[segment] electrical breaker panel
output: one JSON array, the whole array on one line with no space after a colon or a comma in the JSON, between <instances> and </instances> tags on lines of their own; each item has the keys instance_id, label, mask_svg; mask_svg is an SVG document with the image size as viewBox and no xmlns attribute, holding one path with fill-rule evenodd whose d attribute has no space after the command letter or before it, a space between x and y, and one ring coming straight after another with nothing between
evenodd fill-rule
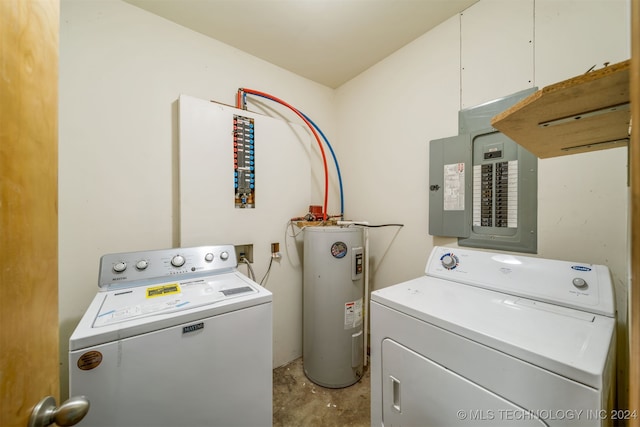
<instances>
[{"instance_id":1,"label":"electrical breaker panel","mask_svg":"<svg viewBox=\"0 0 640 427\"><path fill-rule=\"evenodd\" d=\"M536 90L532 88L488 103L459 112L459 136L430 141L429 230L430 235L458 237L459 246L465 246L535 253L537 249L537 158L500 132L490 126L491 118Z\"/></svg>"},{"instance_id":2,"label":"electrical breaker panel","mask_svg":"<svg viewBox=\"0 0 640 427\"><path fill-rule=\"evenodd\" d=\"M473 143L473 196L472 227L494 227L498 229L511 228L515 230L518 226L518 146L496 132L492 132L476 139ZM506 139L502 142L496 142L503 138Z\"/></svg>"}]
</instances>

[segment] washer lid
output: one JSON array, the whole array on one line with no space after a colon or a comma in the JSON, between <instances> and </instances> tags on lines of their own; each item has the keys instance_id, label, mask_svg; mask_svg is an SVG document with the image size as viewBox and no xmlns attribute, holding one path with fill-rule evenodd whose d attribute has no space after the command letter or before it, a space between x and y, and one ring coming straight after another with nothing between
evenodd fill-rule
<instances>
[{"instance_id":1,"label":"washer lid","mask_svg":"<svg viewBox=\"0 0 640 427\"><path fill-rule=\"evenodd\" d=\"M615 318L608 317L458 283L431 277L423 277L375 291L371 294L371 300L420 320L434 325L563 376L598 389L603 387L603 373L614 338Z\"/></svg>"},{"instance_id":2,"label":"washer lid","mask_svg":"<svg viewBox=\"0 0 640 427\"><path fill-rule=\"evenodd\" d=\"M96 316L92 326L97 328L160 314L172 313L211 304L238 296L257 293L258 289L234 276L227 277L225 280L221 280L217 277L208 277L182 281L174 281L114 291L106 292L100 309Z\"/></svg>"},{"instance_id":3,"label":"washer lid","mask_svg":"<svg viewBox=\"0 0 640 427\"><path fill-rule=\"evenodd\" d=\"M271 293L237 271L232 273L173 281L115 290L98 292L70 339L70 350L73 350L129 337L185 323L271 301L272 297Z\"/></svg>"}]
</instances>

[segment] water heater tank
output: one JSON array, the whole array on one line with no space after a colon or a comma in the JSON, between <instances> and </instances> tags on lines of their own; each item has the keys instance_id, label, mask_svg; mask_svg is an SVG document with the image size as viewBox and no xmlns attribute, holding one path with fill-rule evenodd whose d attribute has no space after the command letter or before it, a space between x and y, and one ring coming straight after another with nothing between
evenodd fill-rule
<instances>
[{"instance_id":1,"label":"water heater tank","mask_svg":"<svg viewBox=\"0 0 640 427\"><path fill-rule=\"evenodd\" d=\"M340 388L355 384L363 375L363 309L364 265L363 232L361 228L349 228L333 226L304 228L303 295L303 364L305 375L316 384L331 388Z\"/></svg>"}]
</instances>

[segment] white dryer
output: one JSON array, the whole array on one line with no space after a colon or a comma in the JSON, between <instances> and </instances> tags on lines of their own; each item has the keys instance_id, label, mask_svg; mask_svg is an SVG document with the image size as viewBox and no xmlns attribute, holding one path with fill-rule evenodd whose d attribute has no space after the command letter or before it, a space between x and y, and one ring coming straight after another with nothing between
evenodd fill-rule
<instances>
[{"instance_id":1,"label":"white dryer","mask_svg":"<svg viewBox=\"0 0 640 427\"><path fill-rule=\"evenodd\" d=\"M70 395L86 395L90 402L89 414L78 424L82 426L151 426L184 427L221 426L270 426L272 422L272 294L239 272L233 245L223 245L104 255L100 261L99 291L72 335L69 342Z\"/></svg>"},{"instance_id":2,"label":"white dryer","mask_svg":"<svg viewBox=\"0 0 640 427\"><path fill-rule=\"evenodd\" d=\"M566 426L601 426L610 422L614 394L615 320L614 297L609 270L604 266L454 248L435 247L428 261L425 276L372 292L371 298L371 425L417 427L496 425Z\"/></svg>"}]
</instances>

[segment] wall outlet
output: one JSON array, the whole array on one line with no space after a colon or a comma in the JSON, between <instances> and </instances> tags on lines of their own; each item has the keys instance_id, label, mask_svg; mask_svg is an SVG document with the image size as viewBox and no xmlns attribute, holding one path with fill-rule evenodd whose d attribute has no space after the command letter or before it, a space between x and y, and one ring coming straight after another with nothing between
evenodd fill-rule
<instances>
[{"instance_id":1,"label":"wall outlet","mask_svg":"<svg viewBox=\"0 0 640 427\"><path fill-rule=\"evenodd\" d=\"M237 259L240 264L242 259L246 259L249 263L253 263L253 244L244 244L240 245L234 245Z\"/></svg>"}]
</instances>

